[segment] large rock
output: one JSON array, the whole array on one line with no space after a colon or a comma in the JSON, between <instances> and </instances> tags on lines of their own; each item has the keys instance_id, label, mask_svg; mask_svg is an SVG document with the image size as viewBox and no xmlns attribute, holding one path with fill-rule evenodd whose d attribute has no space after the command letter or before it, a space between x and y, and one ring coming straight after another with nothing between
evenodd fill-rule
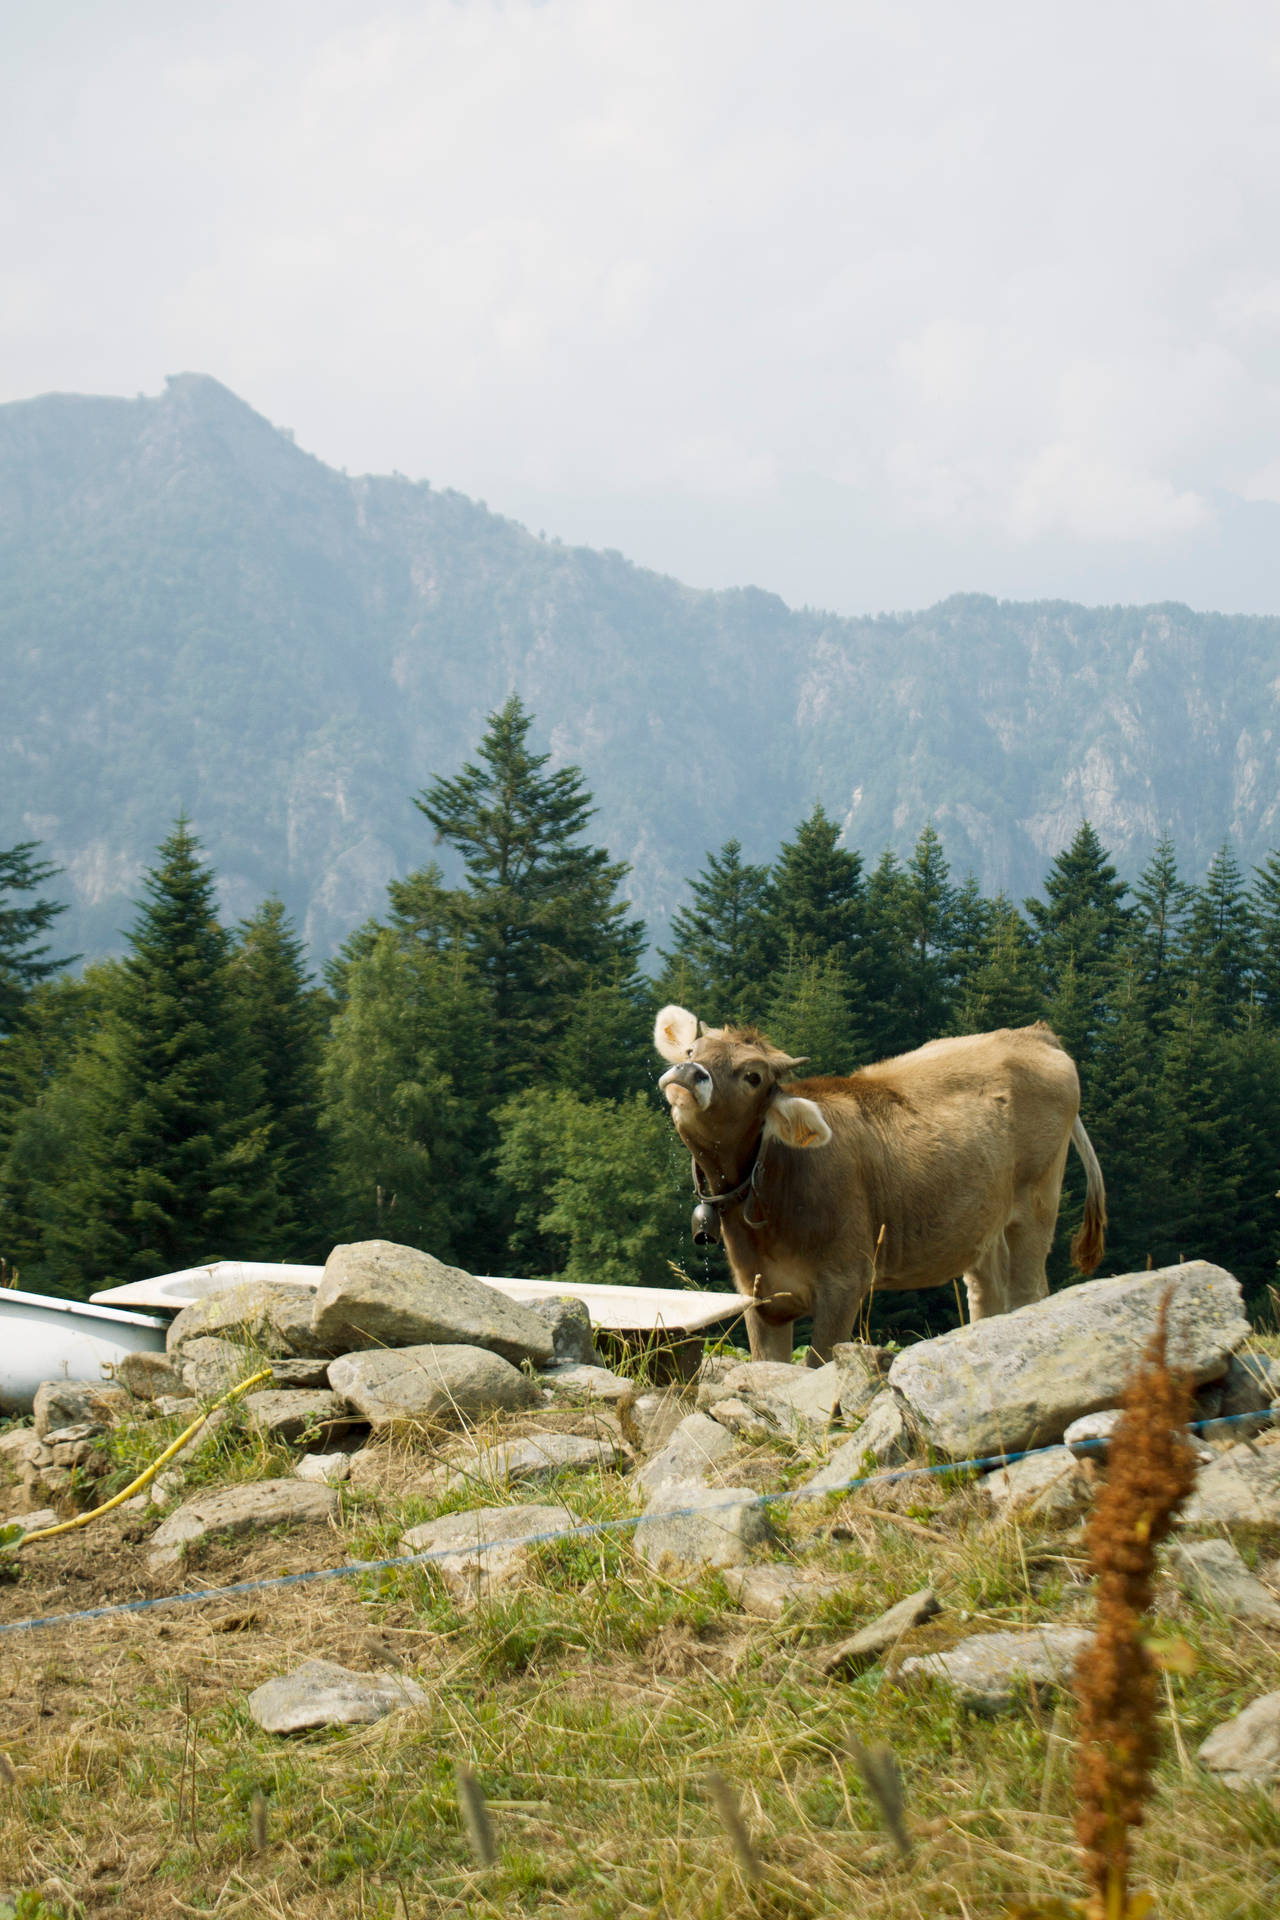
<instances>
[{"instance_id":1,"label":"large rock","mask_svg":"<svg viewBox=\"0 0 1280 1920\"><path fill-rule=\"evenodd\" d=\"M1013 1705L1020 1690L1033 1686L1039 1691L1059 1689L1069 1683L1074 1665L1092 1637L1087 1628L1044 1627L971 1636L947 1651L912 1657L902 1662L899 1672L904 1679L916 1675L937 1679L950 1687L964 1704L984 1713L997 1713Z\"/></svg>"},{"instance_id":2,"label":"large rock","mask_svg":"<svg viewBox=\"0 0 1280 1920\"><path fill-rule=\"evenodd\" d=\"M339 1495L333 1488L288 1479L246 1483L199 1494L190 1499L160 1524L149 1543L148 1557L153 1570L160 1571L180 1564L185 1547L198 1543L212 1533L236 1533L265 1530L280 1525L297 1525L332 1520L339 1510Z\"/></svg>"},{"instance_id":3,"label":"large rock","mask_svg":"<svg viewBox=\"0 0 1280 1920\"><path fill-rule=\"evenodd\" d=\"M149 1402L168 1396L182 1394L186 1388L181 1372L168 1355L145 1351L126 1353L114 1366L114 1379L132 1395Z\"/></svg>"},{"instance_id":4,"label":"large rock","mask_svg":"<svg viewBox=\"0 0 1280 1920\"><path fill-rule=\"evenodd\" d=\"M633 1389L618 1402L617 1415L624 1438L640 1454L649 1455L664 1446L689 1411L687 1399L677 1388L640 1391Z\"/></svg>"},{"instance_id":5,"label":"large rock","mask_svg":"<svg viewBox=\"0 0 1280 1920\"><path fill-rule=\"evenodd\" d=\"M1195 1597L1210 1607L1231 1617L1248 1619L1273 1627L1280 1626L1280 1603L1250 1571L1236 1548L1228 1541L1217 1537L1193 1543L1172 1542L1168 1550L1170 1564L1183 1586Z\"/></svg>"},{"instance_id":6,"label":"large rock","mask_svg":"<svg viewBox=\"0 0 1280 1920\"><path fill-rule=\"evenodd\" d=\"M1280 1526L1280 1448L1270 1447L1263 1452L1241 1443L1199 1468L1193 1492L1177 1517L1181 1525L1207 1528L1221 1523L1251 1527Z\"/></svg>"},{"instance_id":7,"label":"large rock","mask_svg":"<svg viewBox=\"0 0 1280 1920\"><path fill-rule=\"evenodd\" d=\"M330 1255L314 1300L311 1325L316 1339L338 1350L457 1345L485 1349L518 1366L527 1360L539 1367L551 1365L555 1352L552 1328L534 1312L461 1270L446 1266L424 1251L377 1240L337 1246Z\"/></svg>"},{"instance_id":8,"label":"large rock","mask_svg":"<svg viewBox=\"0 0 1280 1920\"><path fill-rule=\"evenodd\" d=\"M1238 1715L1219 1725L1199 1747L1199 1758L1207 1768L1219 1775L1225 1785L1237 1789L1267 1785L1280 1778L1280 1692L1272 1692L1254 1701Z\"/></svg>"},{"instance_id":9,"label":"large rock","mask_svg":"<svg viewBox=\"0 0 1280 1920\"><path fill-rule=\"evenodd\" d=\"M773 1536L769 1518L757 1495L745 1488L709 1487L689 1482L666 1482L662 1486L634 1531L634 1547L639 1558L654 1571L680 1574L708 1568L729 1568L745 1564L756 1548L767 1545Z\"/></svg>"},{"instance_id":10,"label":"large rock","mask_svg":"<svg viewBox=\"0 0 1280 1920\"><path fill-rule=\"evenodd\" d=\"M378 1430L404 1423L456 1426L502 1411L520 1411L539 1404L540 1396L535 1383L495 1352L467 1344L429 1344L344 1354L329 1366L329 1383Z\"/></svg>"},{"instance_id":11,"label":"large rock","mask_svg":"<svg viewBox=\"0 0 1280 1920\"><path fill-rule=\"evenodd\" d=\"M735 1366L717 1378L704 1380L698 1391L697 1406L746 1438L782 1436L790 1438L821 1435L828 1429L841 1395L843 1373L833 1362L816 1369L779 1362L758 1361Z\"/></svg>"},{"instance_id":12,"label":"large rock","mask_svg":"<svg viewBox=\"0 0 1280 1920\"><path fill-rule=\"evenodd\" d=\"M882 1389L867 1406L865 1417L853 1435L832 1452L824 1466L802 1484L802 1492L814 1494L842 1489L880 1470L888 1470L905 1464L918 1449L918 1442L900 1405L890 1391Z\"/></svg>"},{"instance_id":13,"label":"large rock","mask_svg":"<svg viewBox=\"0 0 1280 1920\"><path fill-rule=\"evenodd\" d=\"M894 1360L888 1379L934 1448L954 1459L999 1455L1060 1441L1066 1427L1083 1414L1115 1406L1136 1360L1151 1337L1161 1302L1172 1286L1169 1351L1172 1363L1200 1384L1225 1374L1231 1354L1250 1334L1238 1283L1222 1269L1198 1260L1157 1271L1078 1284L1018 1310L973 1323L908 1348Z\"/></svg>"},{"instance_id":14,"label":"large rock","mask_svg":"<svg viewBox=\"0 0 1280 1920\"><path fill-rule=\"evenodd\" d=\"M663 1448L649 1459L635 1476L635 1484L648 1495L655 1496L660 1488L669 1483L705 1483L706 1476L713 1467L737 1451L730 1432L704 1413L694 1413L686 1416L678 1425Z\"/></svg>"},{"instance_id":15,"label":"large rock","mask_svg":"<svg viewBox=\"0 0 1280 1920\"><path fill-rule=\"evenodd\" d=\"M885 1349L863 1342L837 1343L832 1350L832 1362L836 1368L839 1386L838 1405L841 1416L848 1420L862 1417L868 1405L882 1388L892 1358Z\"/></svg>"},{"instance_id":16,"label":"large rock","mask_svg":"<svg viewBox=\"0 0 1280 1920\"><path fill-rule=\"evenodd\" d=\"M444 1471L430 1483L434 1495L465 1487L497 1487L552 1479L571 1471L617 1471L631 1464L626 1450L610 1439L551 1432L544 1432L452 1455Z\"/></svg>"},{"instance_id":17,"label":"large rock","mask_svg":"<svg viewBox=\"0 0 1280 1920\"><path fill-rule=\"evenodd\" d=\"M309 1288L259 1282L241 1282L206 1295L182 1309L169 1326L166 1341L169 1354L175 1354L194 1340L204 1338L229 1338L239 1346L247 1345L268 1356L334 1356L342 1347L317 1345L311 1327L313 1290Z\"/></svg>"},{"instance_id":18,"label":"large rock","mask_svg":"<svg viewBox=\"0 0 1280 1920\"><path fill-rule=\"evenodd\" d=\"M539 1374L539 1384L553 1400L571 1402L598 1402L608 1405L617 1405L634 1390L634 1383L608 1368L580 1362L567 1361L558 1363Z\"/></svg>"},{"instance_id":19,"label":"large rock","mask_svg":"<svg viewBox=\"0 0 1280 1920\"><path fill-rule=\"evenodd\" d=\"M292 1672L265 1682L249 1695L247 1705L251 1718L267 1733L288 1734L326 1727L369 1724L396 1710L428 1703L429 1695L419 1683L396 1675L355 1673L327 1660L308 1660Z\"/></svg>"},{"instance_id":20,"label":"large rock","mask_svg":"<svg viewBox=\"0 0 1280 1920\"><path fill-rule=\"evenodd\" d=\"M535 1547L548 1536L570 1532L578 1522L563 1506L530 1505L476 1509L454 1514L408 1529L402 1537L402 1547L411 1554L431 1554L430 1564L437 1571L453 1598L462 1606L472 1606L495 1589L513 1581L527 1570Z\"/></svg>"},{"instance_id":21,"label":"large rock","mask_svg":"<svg viewBox=\"0 0 1280 1920\"><path fill-rule=\"evenodd\" d=\"M131 1395L122 1387L112 1382L91 1383L58 1380L41 1383L37 1388L33 1405L34 1431L42 1439L51 1431L74 1426L87 1426L100 1431L131 1412Z\"/></svg>"},{"instance_id":22,"label":"large rock","mask_svg":"<svg viewBox=\"0 0 1280 1920\"><path fill-rule=\"evenodd\" d=\"M1067 1517L1081 1512L1091 1498L1091 1487L1072 1452L1064 1445L1020 1459L987 1475L982 1484L994 1508L999 1512Z\"/></svg>"},{"instance_id":23,"label":"large rock","mask_svg":"<svg viewBox=\"0 0 1280 1920\"><path fill-rule=\"evenodd\" d=\"M319 1447L325 1441L344 1430L363 1424L350 1410L345 1399L333 1390L282 1390L268 1389L247 1394L243 1403L251 1425L266 1437L287 1443Z\"/></svg>"},{"instance_id":24,"label":"large rock","mask_svg":"<svg viewBox=\"0 0 1280 1920\"><path fill-rule=\"evenodd\" d=\"M215 1400L263 1368L267 1363L254 1357L236 1343L220 1337L196 1335L172 1351L188 1393L202 1400Z\"/></svg>"}]
</instances>

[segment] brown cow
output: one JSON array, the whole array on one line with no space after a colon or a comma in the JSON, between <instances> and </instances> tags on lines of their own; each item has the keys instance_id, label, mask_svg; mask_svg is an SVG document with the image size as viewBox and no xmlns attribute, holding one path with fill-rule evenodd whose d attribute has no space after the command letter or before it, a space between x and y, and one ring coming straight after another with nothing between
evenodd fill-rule
<instances>
[{"instance_id":1,"label":"brown cow","mask_svg":"<svg viewBox=\"0 0 1280 1920\"><path fill-rule=\"evenodd\" d=\"M800 1062L779 1051L752 1028L703 1029L693 1013L668 1005L656 1018L655 1046L672 1067L659 1079L680 1137L691 1152L707 1238L721 1230L736 1287L750 1302L745 1315L753 1359L789 1359L795 1319L813 1315L812 1363L851 1336L857 1310L871 1288L908 1289L945 1285L963 1274L974 1321L1043 1298L1047 1291L1045 1261L1053 1238L1068 1145L1073 1140L1088 1173L1085 1212L1071 1255L1081 1273L1091 1273L1102 1257L1106 1219L1102 1172L1079 1115L1077 1069L1046 1024L942 1040L844 1077L785 1080Z\"/></svg>"}]
</instances>

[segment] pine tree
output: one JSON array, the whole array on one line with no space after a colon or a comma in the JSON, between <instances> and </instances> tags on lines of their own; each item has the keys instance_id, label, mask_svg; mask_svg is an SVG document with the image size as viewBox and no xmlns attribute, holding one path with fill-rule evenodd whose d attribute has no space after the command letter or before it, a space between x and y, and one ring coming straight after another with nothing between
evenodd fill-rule
<instances>
[{"instance_id":1,"label":"pine tree","mask_svg":"<svg viewBox=\"0 0 1280 1920\"><path fill-rule=\"evenodd\" d=\"M708 1024L757 1022L763 1015L771 957L773 892L768 868L741 861L741 842L731 838L717 854L709 852L704 873L690 883L693 904L672 914L672 948L660 954L665 966L656 991L687 1006Z\"/></svg>"},{"instance_id":2,"label":"pine tree","mask_svg":"<svg viewBox=\"0 0 1280 1920\"><path fill-rule=\"evenodd\" d=\"M1136 961L1138 982L1143 995L1147 1021L1156 1033L1166 1031L1181 983L1178 963L1186 918L1194 890L1179 878L1173 841L1166 837L1158 843L1133 892L1134 914L1126 942Z\"/></svg>"},{"instance_id":3,"label":"pine tree","mask_svg":"<svg viewBox=\"0 0 1280 1920\"><path fill-rule=\"evenodd\" d=\"M981 1033L1001 1028L1025 1026L1045 1016L1044 999L1037 957L1029 930L1017 908L1001 894L990 904L990 922L979 950L979 959L960 991L952 1028L958 1033Z\"/></svg>"},{"instance_id":4,"label":"pine tree","mask_svg":"<svg viewBox=\"0 0 1280 1920\"><path fill-rule=\"evenodd\" d=\"M903 937L906 883L901 865L891 850L886 849L869 876L866 900L866 939L862 966L863 994L860 1010L870 1060L889 1058L915 1046L914 1000L909 979L910 963Z\"/></svg>"},{"instance_id":5,"label":"pine tree","mask_svg":"<svg viewBox=\"0 0 1280 1920\"><path fill-rule=\"evenodd\" d=\"M1162 1169L1169 1193L1164 1247L1155 1251L1156 1265L1183 1258L1221 1259L1234 1228L1246 1166L1234 1135L1228 1072L1229 1046L1199 983L1192 978L1176 1009L1163 1056L1160 1080L1160 1127L1150 1143L1151 1162Z\"/></svg>"},{"instance_id":6,"label":"pine tree","mask_svg":"<svg viewBox=\"0 0 1280 1920\"><path fill-rule=\"evenodd\" d=\"M1044 885L1045 901L1028 900L1025 904L1035 932L1037 950L1051 1005L1068 998L1076 1059L1083 1063L1103 1018L1103 1004L1115 981L1115 958L1132 921L1132 909L1124 904L1128 888L1118 877L1089 821L1083 821L1070 847L1054 859ZM1058 1027L1053 1011L1048 1017Z\"/></svg>"},{"instance_id":7,"label":"pine tree","mask_svg":"<svg viewBox=\"0 0 1280 1920\"><path fill-rule=\"evenodd\" d=\"M831 952L822 958L793 956L785 970L776 978L776 990L765 1011L764 1028L775 1045L806 1062L805 1075L849 1075L865 1058L865 1048L856 1017L856 990L838 953Z\"/></svg>"},{"instance_id":8,"label":"pine tree","mask_svg":"<svg viewBox=\"0 0 1280 1920\"><path fill-rule=\"evenodd\" d=\"M1255 943L1256 996L1262 1018L1273 1028L1280 1027L1280 853L1272 852L1261 867L1255 868L1255 879L1249 896Z\"/></svg>"},{"instance_id":9,"label":"pine tree","mask_svg":"<svg viewBox=\"0 0 1280 1920\"><path fill-rule=\"evenodd\" d=\"M200 862L198 844L182 818L160 849L160 864L150 872L111 1014L91 1047L80 1052L67 1074L83 1133L47 1233L51 1252L83 1286L140 1278L225 1256L254 1256L272 1228L278 1207L268 1163L269 1130L260 1074L251 1057L229 980L229 940L214 914L214 874Z\"/></svg>"},{"instance_id":10,"label":"pine tree","mask_svg":"<svg viewBox=\"0 0 1280 1920\"><path fill-rule=\"evenodd\" d=\"M926 823L904 868L899 899L900 926L904 963L904 1002L910 1046L918 1046L946 1031L951 1005L950 983L955 893L940 838L931 823Z\"/></svg>"},{"instance_id":11,"label":"pine tree","mask_svg":"<svg viewBox=\"0 0 1280 1920\"><path fill-rule=\"evenodd\" d=\"M34 858L39 842L29 841L0 852L0 1041L15 1028L27 996L37 984L69 966L78 955L51 960L49 943L38 941L66 906L43 898L19 905L19 897L33 893L59 873L58 867Z\"/></svg>"},{"instance_id":12,"label":"pine tree","mask_svg":"<svg viewBox=\"0 0 1280 1920\"><path fill-rule=\"evenodd\" d=\"M1179 965L1200 989L1205 1013L1223 1032L1248 1023L1256 962L1254 917L1244 888L1242 870L1226 841L1211 860L1204 886L1194 891L1189 917L1180 947Z\"/></svg>"},{"instance_id":13,"label":"pine tree","mask_svg":"<svg viewBox=\"0 0 1280 1920\"><path fill-rule=\"evenodd\" d=\"M415 802L441 838L462 854L467 887L437 894L430 908L447 916L490 995L498 1079L506 1087L522 1086L547 1072L582 991L590 982L634 976L644 940L641 922L626 919L627 903L613 897L628 869L610 861L606 850L579 844L594 811L576 766L543 773L550 756L531 753L527 738L533 721L514 694L489 720L476 762L466 764L458 776L436 778Z\"/></svg>"},{"instance_id":14,"label":"pine tree","mask_svg":"<svg viewBox=\"0 0 1280 1920\"><path fill-rule=\"evenodd\" d=\"M312 988L301 943L280 899L273 896L239 926L229 977L249 1049L261 1077L267 1128L266 1166L278 1197L279 1211L262 1256L305 1261L326 1258L331 1243L325 1231L324 1150L319 1127L321 1054L325 1020L322 999Z\"/></svg>"},{"instance_id":15,"label":"pine tree","mask_svg":"<svg viewBox=\"0 0 1280 1920\"><path fill-rule=\"evenodd\" d=\"M1137 1271L1167 1249L1171 1197L1163 1164L1153 1148L1161 1127L1160 1054L1148 1023L1148 991L1135 954L1125 964L1105 1002L1104 1017L1082 1089L1082 1113L1105 1173L1108 1206L1107 1263L1115 1271ZM1082 1204L1083 1187L1077 1163L1072 1170L1073 1193ZM1064 1208L1070 1230L1074 1232L1073 1209Z\"/></svg>"},{"instance_id":16,"label":"pine tree","mask_svg":"<svg viewBox=\"0 0 1280 1920\"><path fill-rule=\"evenodd\" d=\"M820 961L835 953L847 967L853 966L863 931L864 888L861 855L839 846L840 830L818 803L797 829L794 840L783 844L773 870L772 907L776 925L775 946L780 953L792 948L799 956Z\"/></svg>"}]
</instances>

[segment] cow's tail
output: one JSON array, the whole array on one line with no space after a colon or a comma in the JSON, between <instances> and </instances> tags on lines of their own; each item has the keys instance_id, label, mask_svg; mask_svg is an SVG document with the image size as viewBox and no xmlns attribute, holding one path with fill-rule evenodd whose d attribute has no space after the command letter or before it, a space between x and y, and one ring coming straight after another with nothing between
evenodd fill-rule
<instances>
[{"instance_id":1,"label":"cow's tail","mask_svg":"<svg viewBox=\"0 0 1280 1920\"><path fill-rule=\"evenodd\" d=\"M1072 1127L1072 1139L1084 1166L1087 1179L1086 1201L1082 1223L1071 1244L1071 1259L1076 1268L1086 1277L1095 1270L1103 1256L1107 1223L1105 1186L1099 1161L1081 1119L1077 1116Z\"/></svg>"}]
</instances>

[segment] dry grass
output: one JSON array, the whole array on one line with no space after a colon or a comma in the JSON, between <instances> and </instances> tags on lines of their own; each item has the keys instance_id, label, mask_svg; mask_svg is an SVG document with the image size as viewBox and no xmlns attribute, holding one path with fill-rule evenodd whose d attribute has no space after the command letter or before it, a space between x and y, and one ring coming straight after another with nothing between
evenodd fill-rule
<instances>
[{"instance_id":1,"label":"dry grass","mask_svg":"<svg viewBox=\"0 0 1280 1920\"><path fill-rule=\"evenodd\" d=\"M425 1570L371 1576L0 1638L0 1745L16 1778L0 1777L0 1892L41 1889L55 1912L143 1919L191 1913L315 1920L436 1915L597 1917L874 1916L874 1920L986 1920L1014 1902L1079 1895L1083 1881L1073 1833L1072 1708L1037 1699L997 1721L972 1716L934 1688L906 1689L883 1667L850 1682L820 1676L820 1649L907 1591L933 1580L945 1609L902 1653L995 1626L1090 1618L1081 1534L992 1521L977 1489L930 1483L779 1511L778 1553L841 1569L843 1592L808 1615L771 1625L735 1609L716 1575L683 1589L647 1573L618 1534L546 1546L526 1585L463 1615ZM1182 1633L1198 1651L1197 1670L1162 1694L1162 1754L1134 1869L1158 1895L1161 1920L1264 1920L1280 1908L1280 1812L1274 1794L1226 1792L1197 1769L1195 1747L1217 1721L1276 1685L1280 1638L1223 1621L1162 1588L1156 1629ZM347 1494L340 1528L205 1546L184 1573L186 1585L203 1586L393 1551L401 1525L485 1496L433 1500L420 1491L431 1453L395 1448L378 1490ZM369 1728L286 1740L259 1732L244 1704L258 1683L317 1654L358 1669L400 1668L425 1682L429 1704ZM109 1516L85 1532L31 1550L17 1583L0 1587L0 1620L163 1589L146 1570L144 1526ZM850 1744L890 1746L903 1780L911 1858L886 1834ZM586 1519L629 1510L613 1475L562 1478L554 1494ZM197 1471L249 1477L281 1471L282 1457L240 1434ZM485 1867L459 1798L460 1776L479 1787L498 1858ZM609 1431L608 1415L562 1412L556 1424ZM776 1450L759 1450L759 1477L787 1468ZM730 1800L743 1832L725 1827Z\"/></svg>"}]
</instances>

